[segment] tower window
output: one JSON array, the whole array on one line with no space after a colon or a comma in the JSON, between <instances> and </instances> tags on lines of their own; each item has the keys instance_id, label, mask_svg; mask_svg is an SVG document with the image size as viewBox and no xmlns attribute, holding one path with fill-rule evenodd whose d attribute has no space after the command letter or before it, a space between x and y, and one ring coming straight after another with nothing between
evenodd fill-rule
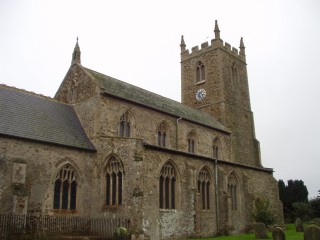
<instances>
[{"instance_id":1,"label":"tower window","mask_svg":"<svg viewBox=\"0 0 320 240\"><path fill-rule=\"evenodd\" d=\"M159 204L161 209L175 209L176 207L175 200L176 202L176 196L175 198L176 190L176 172L174 167L171 162L167 162L162 168L161 173L160 171L159 186Z\"/></svg>"},{"instance_id":2,"label":"tower window","mask_svg":"<svg viewBox=\"0 0 320 240\"><path fill-rule=\"evenodd\" d=\"M196 69L196 82L200 82L205 80L205 67L202 62L198 62Z\"/></svg>"},{"instance_id":3,"label":"tower window","mask_svg":"<svg viewBox=\"0 0 320 240\"><path fill-rule=\"evenodd\" d=\"M123 114L120 118L120 136L123 137L130 137L130 126L131 128L130 124L129 113L127 112Z\"/></svg>"},{"instance_id":4,"label":"tower window","mask_svg":"<svg viewBox=\"0 0 320 240\"><path fill-rule=\"evenodd\" d=\"M209 171L205 168L203 168L200 172L198 178L198 190L200 194L202 209L210 209L210 175Z\"/></svg>"},{"instance_id":5,"label":"tower window","mask_svg":"<svg viewBox=\"0 0 320 240\"><path fill-rule=\"evenodd\" d=\"M72 210L76 210L77 196L77 176L76 172L70 164L66 164L65 167L64 165L56 176L56 178L54 188L54 201L53 208L56 209Z\"/></svg>"},{"instance_id":6,"label":"tower window","mask_svg":"<svg viewBox=\"0 0 320 240\"><path fill-rule=\"evenodd\" d=\"M233 82L236 84L237 84L238 80L238 76L237 67L235 63L233 63L231 67L232 77Z\"/></svg>"},{"instance_id":7,"label":"tower window","mask_svg":"<svg viewBox=\"0 0 320 240\"><path fill-rule=\"evenodd\" d=\"M106 167L105 182L106 180L106 206L109 206L122 205L122 199L123 179L123 169L122 165L117 159L113 157L109 161Z\"/></svg>"}]
</instances>

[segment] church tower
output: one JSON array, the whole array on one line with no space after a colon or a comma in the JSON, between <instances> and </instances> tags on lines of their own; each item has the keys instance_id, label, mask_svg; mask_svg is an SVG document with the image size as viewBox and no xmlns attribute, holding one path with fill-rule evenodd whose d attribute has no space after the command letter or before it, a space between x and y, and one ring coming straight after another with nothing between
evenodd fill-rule
<instances>
[{"instance_id":1,"label":"church tower","mask_svg":"<svg viewBox=\"0 0 320 240\"><path fill-rule=\"evenodd\" d=\"M232 159L225 159L238 163L260 167L261 165L260 158L259 143L255 138L253 114L251 109L247 73L244 41L241 37L239 51L231 46L220 38L220 31L217 21L215 21L214 33L215 38L211 40L210 46L207 42L201 44L201 49L197 46L193 47L190 53L186 48L184 37L181 38L181 79L182 103L206 112L214 117L231 130L232 146Z\"/></svg>"}]
</instances>

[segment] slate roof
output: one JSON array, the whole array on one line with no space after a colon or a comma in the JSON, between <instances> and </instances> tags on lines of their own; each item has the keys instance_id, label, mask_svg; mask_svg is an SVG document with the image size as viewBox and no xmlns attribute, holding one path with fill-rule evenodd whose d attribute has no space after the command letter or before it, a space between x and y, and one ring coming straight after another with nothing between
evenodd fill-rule
<instances>
[{"instance_id":1,"label":"slate roof","mask_svg":"<svg viewBox=\"0 0 320 240\"><path fill-rule=\"evenodd\" d=\"M231 133L231 131L223 125L210 115L202 111L193 108L168 98L159 95L146 90L124 82L108 76L97 72L87 68L83 68L87 71L97 80L100 87L104 93L139 104L172 115L176 116L177 118L181 117L186 120L210 127L224 132Z\"/></svg>"},{"instance_id":2,"label":"slate roof","mask_svg":"<svg viewBox=\"0 0 320 240\"><path fill-rule=\"evenodd\" d=\"M0 85L0 135L27 139L81 149L95 151L96 149L87 136L72 106L56 102L54 100L29 93L20 90L7 88Z\"/></svg>"}]
</instances>

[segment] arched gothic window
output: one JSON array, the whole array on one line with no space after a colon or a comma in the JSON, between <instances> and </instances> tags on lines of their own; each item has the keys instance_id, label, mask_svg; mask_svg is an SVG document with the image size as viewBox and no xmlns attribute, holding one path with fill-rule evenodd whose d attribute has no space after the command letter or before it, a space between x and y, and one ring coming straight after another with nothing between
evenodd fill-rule
<instances>
[{"instance_id":1,"label":"arched gothic window","mask_svg":"<svg viewBox=\"0 0 320 240\"><path fill-rule=\"evenodd\" d=\"M120 118L120 136L123 137L130 137L130 127L131 129L129 114L128 112L124 113Z\"/></svg>"},{"instance_id":2,"label":"arched gothic window","mask_svg":"<svg viewBox=\"0 0 320 240\"><path fill-rule=\"evenodd\" d=\"M200 194L202 206L202 209L210 209L210 174L207 168L203 168L200 172L198 178L198 190Z\"/></svg>"},{"instance_id":3,"label":"arched gothic window","mask_svg":"<svg viewBox=\"0 0 320 240\"><path fill-rule=\"evenodd\" d=\"M195 153L195 148L196 136L194 132L192 131L191 131L188 136L188 152L191 153Z\"/></svg>"},{"instance_id":4,"label":"arched gothic window","mask_svg":"<svg viewBox=\"0 0 320 240\"><path fill-rule=\"evenodd\" d=\"M119 161L114 157L112 157L108 162L106 169L105 179L106 183L106 206L109 206L122 205L122 198L123 180L123 176L124 172L123 167L120 161Z\"/></svg>"},{"instance_id":5,"label":"arched gothic window","mask_svg":"<svg viewBox=\"0 0 320 240\"><path fill-rule=\"evenodd\" d=\"M77 178L78 180L77 174L75 170L70 164L66 164L61 168L59 172L56 176L56 178L54 186L54 201L53 208L56 209L72 210L76 210L77 198Z\"/></svg>"},{"instance_id":6,"label":"arched gothic window","mask_svg":"<svg viewBox=\"0 0 320 240\"><path fill-rule=\"evenodd\" d=\"M204 81L205 79L205 67L202 62L199 61L197 64L196 71L196 80L197 82Z\"/></svg>"},{"instance_id":7,"label":"arched gothic window","mask_svg":"<svg viewBox=\"0 0 320 240\"><path fill-rule=\"evenodd\" d=\"M213 153L213 158L218 159L219 157L219 142L218 138L215 138L213 141L212 149Z\"/></svg>"},{"instance_id":8,"label":"arched gothic window","mask_svg":"<svg viewBox=\"0 0 320 240\"><path fill-rule=\"evenodd\" d=\"M167 143L167 127L165 122L163 122L159 125L158 129L158 133L157 138L158 142L158 146L165 147L166 147Z\"/></svg>"},{"instance_id":9,"label":"arched gothic window","mask_svg":"<svg viewBox=\"0 0 320 240\"><path fill-rule=\"evenodd\" d=\"M234 172L233 172L229 175L228 182L228 192L231 199L231 209L233 210L237 210L237 191L238 185L237 178Z\"/></svg>"},{"instance_id":10,"label":"arched gothic window","mask_svg":"<svg viewBox=\"0 0 320 240\"><path fill-rule=\"evenodd\" d=\"M176 196L175 198L176 190L176 171L172 163L168 162L162 167L160 174L159 183L159 199L160 209L175 209L176 207L175 200L176 202Z\"/></svg>"}]
</instances>

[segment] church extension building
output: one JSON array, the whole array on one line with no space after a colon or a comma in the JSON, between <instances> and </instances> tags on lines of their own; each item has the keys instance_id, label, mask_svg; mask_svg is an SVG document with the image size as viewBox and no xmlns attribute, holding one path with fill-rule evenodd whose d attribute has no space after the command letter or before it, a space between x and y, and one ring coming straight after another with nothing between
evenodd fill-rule
<instances>
[{"instance_id":1,"label":"church extension building","mask_svg":"<svg viewBox=\"0 0 320 240\"><path fill-rule=\"evenodd\" d=\"M241 38L239 51L221 40L217 21L214 28L215 38L202 44L200 49L194 46L190 53L181 37L181 103L166 98L87 68L81 65L80 49L77 41L72 57L72 64L53 99L0 84L0 213L18 213L99 217L130 217L132 229L142 230L152 239L193 236L212 236L221 233L235 233L243 231L254 222L252 215L256 198L262 198L269 201L279 222L283 220L281 203L279 199L277 183L273 176L273 170L261 165L259 144L255 136L254 122L250 102L244 44Z\"/></svg>"}]
</instances>

